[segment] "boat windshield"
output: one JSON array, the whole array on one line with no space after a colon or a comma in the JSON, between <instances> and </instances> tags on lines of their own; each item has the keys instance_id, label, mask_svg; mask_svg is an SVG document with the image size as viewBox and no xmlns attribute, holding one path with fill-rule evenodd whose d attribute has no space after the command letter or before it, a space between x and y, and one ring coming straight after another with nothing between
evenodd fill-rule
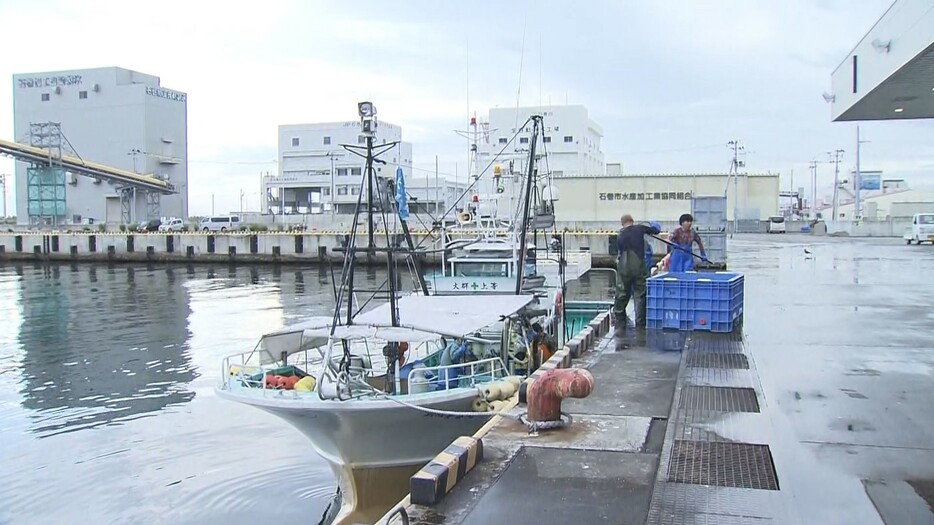
<instances>
[{"instance_id":1,"label":"boat windshield","mask_svg":"<svg viewBox=\"0 0 934 525\"><path fill-rule=\"evenodd\" d=\"M508 264L496 262L457 262L453 264L453 272L455 277L509 277L508 272Z\"/></svg>"}]
</instances>

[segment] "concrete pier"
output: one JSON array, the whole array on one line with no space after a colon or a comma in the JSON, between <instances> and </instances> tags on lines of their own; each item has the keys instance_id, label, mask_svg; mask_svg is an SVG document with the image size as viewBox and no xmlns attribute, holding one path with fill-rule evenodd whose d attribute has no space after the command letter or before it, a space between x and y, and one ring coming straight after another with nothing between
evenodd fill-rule
<instances>
[{"instance_id":1,"label":"concrete pier","mask_svg":"<svg viewBox=\"0 0 934 525\"><path fill-rule=\"evenodd\" d=\"M316 263L326 260L341 261L344 254L338 250L344 246L349 232L335 231L294 233L289 232L195 233L67 232L12 232L0 233L0 260L43 260L105 262L141 262L150 261L171 262ZM611 253L614 230L594 231L565 233L566 248L570 250L590 250L595 267L613 264L616 255ZM416 231L413 235L413 242L422 249L438 249L439 235ZM428 264L440 262L440 252L425 254L424 259ZM381 232L374 239L378 246L385 246L385 236ZM377 252L372 260L383 261ZM358 233L358 247L363 234ZM361 259L367 255L361 251Z\"/></svg>"},{"instance_id":2,"label":"concrete pier","mask_svg":"<svg viewBox=\"0 0 934 525\"><path fill-rule=\"evenodd\" d=\"M473 524L493 521L515 524L564 523L680 524L685 523L838 523L876 525L934 523L934 410L931 403L932 347L931 286L924 286L934 268L934 253L926 246L907 246L898 239L842 239L790 235L737 240L730 252L736 269L745 274L745 318L740 332L731 334L648 332L645 338L618 333L605 336L596 351L584 352L572 365L590 369L595 381L594 392L586 399L565 401L561 409L574 417L571 428L533 434L514 418L525 409L517 407L481 437L485 458L434 505L416 505L406 498L380 523L398 524L404 511L410 524Z\"/></svg>"}]
</instances>

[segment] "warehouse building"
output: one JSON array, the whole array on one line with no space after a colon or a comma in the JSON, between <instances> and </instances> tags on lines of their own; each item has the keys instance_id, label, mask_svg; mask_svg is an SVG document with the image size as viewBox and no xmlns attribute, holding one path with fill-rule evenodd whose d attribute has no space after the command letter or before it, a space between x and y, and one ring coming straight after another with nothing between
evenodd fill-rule
<instances>
[{"instance_id":1,"label":"warehouse building","mask_svg":"<svg viewBox=\"0 0 934 525\"><path fill-rule=\"evenodd\" d=\"M162 195L156 207L150 206L144 192L134 193L127 215L121 208L120 186L69 172L58 185L37 187L28 175L29 164L18 161L15 166L17 223L21 225L54 225L133 221L151 218L151 214L186 218L188 214L187 123L187 94L161 87L159 77L115 67L13 75L14 141L45 148L86 161L156 177L170 183L176 189L172 194ZM50 188L54 191L54 198L42 198Z\"/></svg>"},{"instance_id":2,"label":"warehouse building","mask_svg":"<svg viewBox=\"0 0 934 525\"><path fill-rule=\"evenodd\" d=\"M264 213L287 214L352 213L356 206L363 178L365 159L348 151L341 145L364 146L366 142L359 121L280 125L278 133L278 175L263 177ZM398 142L378 159L386 163L376 163L377 176L394 177L397 168L402 168L405 177L410 179L412 168L412 143L402 141L402 127L381 120L378 128L375 146Z\"/></svg>"},{"instance_id":3,"label":"warehouse building","mask_svg":"<svg viewBox=\"0 0 934 525\"><path fill-rule=\"evenodd\" d=\"M734 209L739 220L764 220L778 213L779 197L779 177L778 173L752 174L739 174L734 182L730 175L711 173L683 174L624 174L619 172L618 165L610 164L606 175L565 175L553 177L561 199L556 207L556 218L561 221L618 221L621 215L627 213L639 220L676 220L679 214L691 212L691 199L696 196L727 196L727 219L734 220Z\"/></svg>"}]
</instances>

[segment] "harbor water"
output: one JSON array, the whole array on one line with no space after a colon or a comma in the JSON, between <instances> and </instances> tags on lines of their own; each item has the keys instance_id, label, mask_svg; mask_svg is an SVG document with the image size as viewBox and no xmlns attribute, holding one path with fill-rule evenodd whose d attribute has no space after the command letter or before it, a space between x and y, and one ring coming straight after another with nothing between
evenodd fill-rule
<instances>
[{"instance_id":1,"label":"harbor water","mask_svg":"<svg viewBox=\"0 0 934 525\"><path fill-rule=\"evenodd\" d=\"M263 333L311 315L329 315L333 310L331 274L323 268L240 266L197 266L7 263L0 266L0 510L0 524L65 523L227 524L264 522L273 517L279 523L318 523L337 487L329 468L313 451L308 440L282 420L255 409L219 399L214 395L223 356L249 350ZM574 283L568 295L601 299L610 296L608 275L595 274ZM361 286L372 288L382 283L386 273L370 268L356 273Z\"/></svg>"}]
</instances>

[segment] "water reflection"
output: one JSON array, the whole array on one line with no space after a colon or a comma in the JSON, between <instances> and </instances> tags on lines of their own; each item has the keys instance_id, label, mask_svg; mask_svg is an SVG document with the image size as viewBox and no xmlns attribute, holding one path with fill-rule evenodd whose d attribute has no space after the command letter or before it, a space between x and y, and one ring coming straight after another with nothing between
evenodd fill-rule
<instances>
[{"instance_id":1,"label":"water reflection","mask_svg":"<svg viewBox=\"0 0 934 525\"><path fill-rule=\"evenodd\" d=\"M272 415L215 397L221 358L252 348L260 334L310 316L332 314L334 306L330 269L291 267L109 265L53 265L0 263L0 462L4 472L0 488L0 523L73 523L79 510L82 521L109 523L243 523L272 515L286 523L314 522L327 505L335 488L331 472L302 435ZM354 278L360 288L375 288L386 280L385 268L361 269ZM602 275L586 285L597 292L606 278ZM400 270L406 290L412 287L403 265Z\"/></svg>"},{"instance_id":2,"label":"water reflection","mask_svg":"<svg viewBox=\"0 0 934 525\"><path fill-rule=\"evenodd\" d=\"M23 321L16 341L23 350L20 390L22 407L36 411L30 430L45 437L119 421L131 420L192 399L194 394L184 387L198 375L192 367L186 342L189 336L187 322L190 312L188 295L183 287L174 286L174 271L129 268L107 268L104 286L98 286L97 267L71 267L68 275L63 278L60 266L33 268L32 274L18 282Z\"/></svg>"},{"instance_id":3,"label":"water reflection","mask_svg":"<svg viewBox=\"0 0 934 525\"><path fill-rule=\"evenodd\" d=\"M82 520L110 523L232 523L276 505L276 518L298 523L320 515L334 491L333 475L302 435L267 413L218 399L213 391L222 357L251 349L260 334L305 317L330 313L334 306L329 274L321 275L319 269L213 266L25 264L0 264L0 432L0 464L4 465L0 494L0 523L73 523L75 507L82 510Z\"/></svg>"}]
</instances>

